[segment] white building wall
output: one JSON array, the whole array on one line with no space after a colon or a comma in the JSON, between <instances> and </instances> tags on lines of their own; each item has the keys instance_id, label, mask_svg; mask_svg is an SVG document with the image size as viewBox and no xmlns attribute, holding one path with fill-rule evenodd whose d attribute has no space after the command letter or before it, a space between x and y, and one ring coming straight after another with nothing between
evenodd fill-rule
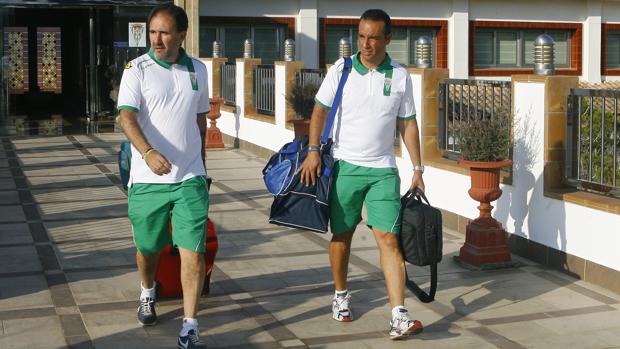
<instances>
[{"instance_id":1,"label":"white building wall","mask_svg":"<svg viewBox=\"0 0 620 349\"><path fill-rule=\"evenodd\" d=\"M606 23L620 23L620 1L614 0L607 0L602 2L602 21Z\"/></svg>"},{"instance_id":2,"label":"white building wall","mask_svg":"<svg viewBox=\"0 0 620 349\"><path fill-rule=\"evenodd\" d=\"M601 39L602 31L601 25L602 13L602 3L598 0L591 0L587 2L587 15L586 19L583 23L583 37L582 72L582 76L583 80L593 83L601 83L601 69L602 43Z\"/></svg>"},{"instance_id":3,"label":"white building wall","mask_svg":"<svg viewBox=\"0 0 620 349\"><path fill-rule=\"evenodd\" d=\"M319 17L329 17L336 18L340 17L351 18L359 18L366 9L380 8L387 12L392 19L439 19L444 20L449 17L451 8L451 0L443 0L439 1L427 0L406 1L390 0L379 3L371 0L340 0L336 1L330 0L319 0L319 6L318 13Z\"/></svg>"},{"instance_id":4,"label":"white building wall","mask_svg":"<svg viewBox=\"0 0 620 349\"><path fill-rule=\"evenodd\" d=\"M454 78L467 79L469 75L469 15L468 0L453 0L451 12L448 21L448 66L450 78Z\"/></svg>"},{"instance_id":5,"label":"white building wall","mask_svg":"<svg viewBox=\"0 0 620 349\"><path fill-rule=\"evenodd\" d=\"M296 23L296 58L304 62L306 68L311 68L315 69L319 67L319 26L317 12L317 0L300 0L300 7Z\"/></svg>"},{"instance_id":6,"label":"white building wall","mask_svg":"<svg viewBox=\"0 0 620 349\"><path fill-rule=\"evenodd\" d=\"M228 0L224 1L214 0L200 0L200 4L199 8L200 16L215 16L248 17L288 17L297 16L299 10L298 1L284 0L255 1L239 0Z\"/></svg>"},{"instance_id":7,"label":"white building wall","mask_svg":"<svg viewBox=\"0 0 620 349\"><path fill-rule=\"evenodd\" d=\"M518 21L566 22L581 22L586 19L587 9L587 0L527 0L513 1L491 0L469 0L469 12L470 20Z\"/></svg>"}]
</instances>

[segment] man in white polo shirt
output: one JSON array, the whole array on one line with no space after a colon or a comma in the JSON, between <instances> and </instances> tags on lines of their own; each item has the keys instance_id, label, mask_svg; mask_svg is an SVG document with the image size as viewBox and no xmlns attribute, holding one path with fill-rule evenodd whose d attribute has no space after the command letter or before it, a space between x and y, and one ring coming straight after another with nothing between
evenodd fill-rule
<instances>
[{"instance_id":1,"label":"man in white polo shirt","mask_svg":"<svg viewBox=\"0 0 620 349\"><path fill-rule=\"evenodd\" d=\"M353 68L344 87L341 105L335 121L333 155L337 161L334 170L334 180L330 196L330 225L333 236L329 246L330 260L335 287L335 293L332 304L332 316L336 321L352 322L351 297L347 290L347 274L351 242L356 226L361 220L362 205L366 205L368 217L368 226L372 228L380 253L380 258L392 311L389 334L391 339L401 339L421 331L423 327L420 321L412 319L404 306L404 291L405 279L403 258L399 248L397 235L400 231L400 182L394 155L394 134L397 125L414 167L411 189L416 186L424 190L419 142L411 79L407 70L391 59L385 50L391 39L391 19L383 10L366 10L360 18L358 44L360 51L352 57ZM310 151L300 170L302 181L309 185L314 183L321 167L318 146L328 111L334 99L345 60L340 59L329 70L317 94L310 127Z\"/></svg>"},{"instance_id":2,"label":"man in white polo shirt","mask_svg":"<svg viewBox=\"0 0 620 349\"><path fill-rule=\"evenodd\" d=\"M181 279L183 291L184 314L183 325L177 342L178 348L204 348L204 344L200 341L196 314L205 276L205 264L204 260L208 203L204 157L204 135L209 104L206 68L203 63L188 56L180 46L187 34L188 19L184 9L171 4L156 6L148 17L149 35L151 47L148 53L133 60L126 66L121 83L118 101L121 126L132 145L132 159L128 193L128 215L132 224L134 241L137 249L136 257L141 279L141 290L138 319L144 325L154 325L157 319L155 308L157 288L154 278L158 263L160 250L172 241L179 247L181 262ZM170 219L174 233L171 238L169 229Z\"/></svg>"}]
</instances>

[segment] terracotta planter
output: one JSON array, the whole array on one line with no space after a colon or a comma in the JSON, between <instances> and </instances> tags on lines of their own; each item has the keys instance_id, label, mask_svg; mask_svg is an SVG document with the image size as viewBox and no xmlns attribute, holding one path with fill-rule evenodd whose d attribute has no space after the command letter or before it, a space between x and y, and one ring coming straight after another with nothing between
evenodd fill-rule
<instances>
[{"instance_id":1,"label":"terracotta planter","mask_svg":"<svg viewBox=\"0 0 620 349\"><path fill-rule=\"evenodd\" d=\"M310 119L295 119L288 121L293 125L295 138L299 137L300 136L309 134Z\"/></svg>"},{"instance_id":2,"label":"terracotta planter","mask_svg":"<svg viewBox=\"0 0 620 349\"><path fill-rule=\"evenodd\" d=\"M210 98L209 102L210 106L210 110L206 117L210 120L210 124L207 130L206 141L207 143L205 147L208 148L225 148L224 144L222 140L222 136L221 131L217 128L216 124L216 120L221 116L220 110L220 106L223 102L223 98Z\"/></svg>"},{"instance_id":3,"label":"terracotta planter","mask_svg":"<svg viewBox=\"0 0 620 349\"><path fill-rule=\"evenodd\" d=\"M505 263L510 263L511 257L506 242L506 233L501 224L492 217L491 212L493 207L490 203L498 199L503 191L499 188L500 168L512 165L512 160L496 162L477 162L461 160L458 165L470 168L471 187L468 192L471 198L480 202L479 208L479 217L469 223L466 228L466 242L460 250L459 259L463 262L479 267L490 264Z\"/></svg>"},{"instance_id":4,"label":"terracotta planter","mask_svg":"<svg viewBox=\"0 0 620 349\"><path fill-rule=\"evenodd\" d=\"M480 214L478 218L487 218L491 217L491 211L493 207L489 203L496 200L501 196L502 191L499 187L500 169L512 165L512 160L506 160L498 162L477 162L464 160L460 160L459 165L470 168L471 187L468 192L471 198L480 202L481 205L479 206Z\"/></svg>"}]
</instances>

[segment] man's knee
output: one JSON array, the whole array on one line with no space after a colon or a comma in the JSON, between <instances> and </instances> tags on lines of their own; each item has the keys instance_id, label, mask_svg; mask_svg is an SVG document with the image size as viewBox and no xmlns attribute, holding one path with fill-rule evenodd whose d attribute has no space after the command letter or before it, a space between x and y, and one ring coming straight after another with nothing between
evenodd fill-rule
<instances>
[{"instance_id":1,"label":"man's knee","mask_svg":"<svg viewBox=\"0 0 620 349\"><path fill-rule=\"evenodd\" d=\"M351 230L353 231L350 231L338 234L334 234L332 237L331 241L334 242L339 242L350 243L352 240L353 235L355 230Z\"/></svg>"},{"instance_id":2,"label":"man's knee","mask_svg":"<svg viewBox=\"0 0 620 349\"><path fill-rule=\"evenodd\" d=\"M382 248L393 251L394 250L400 250L398 235L379 230L375 230L375 234L379 247Z\"/></svg>"},{"instance_id":3,"label":"man's knee","mask_svg":"<svg viewBox=\"0 0 620 349\"><path fill-rule=\"evenodd\" d=\"M189 270L198 270L205 266L205 258L203 253L197 252L179 247L180 256L181 260L181 265L182 269Z\"/></svg>"}]
</instances>

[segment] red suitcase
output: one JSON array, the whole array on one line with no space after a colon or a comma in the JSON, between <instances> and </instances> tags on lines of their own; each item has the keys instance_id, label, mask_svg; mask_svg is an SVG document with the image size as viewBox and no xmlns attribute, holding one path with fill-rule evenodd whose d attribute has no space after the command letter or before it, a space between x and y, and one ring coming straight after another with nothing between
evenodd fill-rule
<instances>
[{"instance_id":1,"label":"red suitcase","mask_svg":"<svg viewBox=\"0 0 620 349\"><path fill-rule=\"evenodd\" d=\"M169 244L161 251L159 265L155 275L155 279L159 284L159 297L164 298L169 298L182 297L182 289L180 277L180 269L181 265L179 252L177 247ZM205 280L203 290L203 294L208 294L211 275L218 248L218 242L215 227L212 221L207 220L206 249L205 257L206 271Z\"/></svg>"}]
</instances>

